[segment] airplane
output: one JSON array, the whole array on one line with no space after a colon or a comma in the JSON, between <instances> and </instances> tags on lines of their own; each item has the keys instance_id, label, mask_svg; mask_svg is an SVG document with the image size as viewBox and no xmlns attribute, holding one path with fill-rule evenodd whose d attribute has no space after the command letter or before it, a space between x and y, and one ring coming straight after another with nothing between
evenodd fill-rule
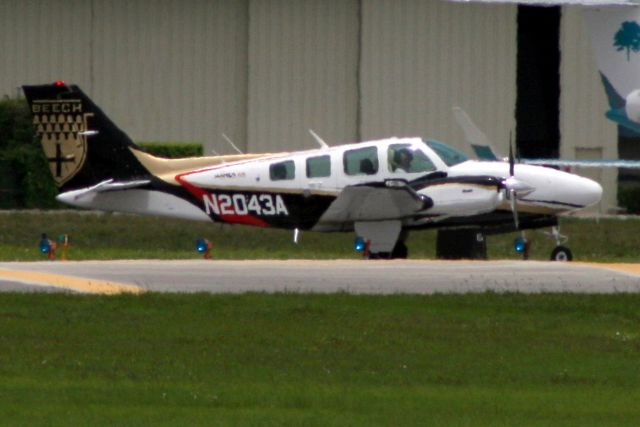
<instances>
[{"instance_id":1,"label":"airplane","mask_svg":"<svg viewBox=\"0 0 640 427\"><path fill-rule=\"evenodd\" d=\"M597 204L601 199L602 187L590 179L548 168L515 163L512 155L509 162L471 160L464 154L442 142L418 137L392 138L333 146L322 144L321 148L294 152L228 155L178 159L162 159L141 151L78 86L59 81L52 84L22 86L32 113L34 126L48 160L53 178L60 190L57 200L75 207L265 227L326 232L353 232L368 242L370 258L407 257L406 237L410 231L432 228L443 229L478 228L489 233L558 226L558 215ZM557 245L552 259L571 259L570 249Z\"/></svg>"},{"instance_id":2,"label":"airplane","mask_svg":"<svg viewBox=\"0 0 640 427\"><path fill-rule=\"evenodd\" d=\"M640 44L637 39L640 35L640 9L637 2L635 6L585 9L584 16L591 38L591 43L595 53L600 75L610 107L605 116L618 125L622 136L631 137L640 137Z\"/></svg>"},{"instance_id":3,"label":"airplane","mask_svg":"<svg viewBox=\"0 0 640 427\"><path fill-rule=\"evenodd\" d=\"M640 0L449 0L454 2L489 4L503 4L507 3L540 6L581 6L586 26L610 108L605 113L605 117L619 125L621 136L640 137ZM632 163L621 163L617 166L612 163L618 160L606 160L601 162L601 167L639 167ZM586 162L578 166L599 167L597 163ZM488 155L484 150L484 155Z\"/></svg>"},{"instance_id":4,"label":"airplane","mask_svg":"<svg viewBox=\"0 0 640 427\"><path fill-rule=\"evenodd\" d=\"M507 158L501 156L481 129L477 126L463 109L459 107L453 107L454 117L464 133L466 141L472 149L477 159L487 161L503 161ZM526 164L569 169L573 167L596 168L615 168L640 169L640 160L616 159L584 160L570 159L540 158L518 158L517 162Z\"/></svg>"}]
</instances>

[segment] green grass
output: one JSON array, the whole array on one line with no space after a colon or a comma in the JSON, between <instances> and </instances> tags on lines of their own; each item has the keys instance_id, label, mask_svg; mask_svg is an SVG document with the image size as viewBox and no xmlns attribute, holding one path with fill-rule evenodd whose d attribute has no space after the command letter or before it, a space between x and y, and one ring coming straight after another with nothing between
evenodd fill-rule
<instances>
[{"instance_id":1,"label":"green grass","mask_svg":"<svg viewBox=\"0 0 640 427\"><path fill-rule=\"evenodd\" d=\"M195 250L195 239L208 237L214 243L213 256L219 259L279 259L302 258L312 259L357 258L361 256L353 250L354 233L323 233L303 232L299 245L293 244L291 231L194 222L171 219L130 215L115 215L76 211L54 211L50 212L30 211L9 213L0 211L0 260L40 260L45 258L38 250L39 235L45 231L52 238L64 233L72 235L71 259L116 259L139 258L182 259L201 257ZM577 260L637 262L640 243L640 219L632 217L625 219L610 218L599 220L566 218L562 220L562 232L570 237L569 244ZM435 258L436 231L417 231L409 234L410 258ZM519 259L520 255L513 253L512 245L515 233L505 235L487 236L489 259ZM538 231L528 231L527 236L532 242L531 259L548 259L555 242Z\"/></svg>"},{"instance_id":2,"label":"green grass","mask_svg":"<svg viewBox=\"0 0 640 427\"><path fill-rule=\"evenodd\" d=\"M381 296L266 294L226 295L160 295L103 297L54 294L0 294L0 418L3 425L294 425L317 426L337 425L548 426L637 426L640 419L640 295L540 295L494 294L415 296Z\"/></svg>"}]
</instances>

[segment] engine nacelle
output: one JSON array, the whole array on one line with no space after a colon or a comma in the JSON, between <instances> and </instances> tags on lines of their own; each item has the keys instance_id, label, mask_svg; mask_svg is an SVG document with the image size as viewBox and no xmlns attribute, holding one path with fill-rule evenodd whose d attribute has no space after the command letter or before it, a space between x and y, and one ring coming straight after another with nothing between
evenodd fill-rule
<instances>
[{"instance_id":1,"label":"engine nacelle","mask_svg":"<svg viewBox=\"0 0 640 427\"><path fill-rule=\"evenodd\" d=\"M632 121L636 123L640 123L640 89L636 89L629 94L626 99L625 111L628 118Z\"/></svg>"}]
</instances>

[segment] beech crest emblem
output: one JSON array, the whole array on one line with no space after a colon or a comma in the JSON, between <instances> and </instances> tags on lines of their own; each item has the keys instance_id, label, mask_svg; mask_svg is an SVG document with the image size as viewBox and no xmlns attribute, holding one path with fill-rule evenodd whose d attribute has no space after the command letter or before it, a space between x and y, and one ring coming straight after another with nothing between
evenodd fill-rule
<instances>
[{"instance_id":1,"label":"beech crest emblem","mask_svg":"<svg viewBox=\"0 0 640 427\"><path fill-rule=\"evenodd\" d=\"M61 186L75 175L82 167L86 159L87 151L87 136L82 134L87 130L87 119L94 113L84 113L81 100L66 100L48 101L36 101L32 104L33 122L37 135L40 137L42 146L49 164L50 170L56 184Z\"/></svg>"}]
</instances>

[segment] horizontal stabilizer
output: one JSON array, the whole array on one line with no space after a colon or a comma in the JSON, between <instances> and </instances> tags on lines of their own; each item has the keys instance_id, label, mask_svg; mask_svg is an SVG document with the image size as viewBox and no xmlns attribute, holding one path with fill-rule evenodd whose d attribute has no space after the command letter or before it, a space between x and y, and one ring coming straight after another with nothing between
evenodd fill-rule
<instances>
[{"instance_id":1,"label":"horizontal stabilizer","mask_svg":"<svg viewBox=\"0 0 640 427\"><path fill-rule=\"evenodd\" d=\"M62 202L69 203L79 199L80 198L92 194L110 191L124 190L142 187L150 183L150 180L139 180L120 182L115 182L112 178L101 182L93 186L76 190L68 191L60 194L55 198Z\"/></svg>"}]
</instances>

